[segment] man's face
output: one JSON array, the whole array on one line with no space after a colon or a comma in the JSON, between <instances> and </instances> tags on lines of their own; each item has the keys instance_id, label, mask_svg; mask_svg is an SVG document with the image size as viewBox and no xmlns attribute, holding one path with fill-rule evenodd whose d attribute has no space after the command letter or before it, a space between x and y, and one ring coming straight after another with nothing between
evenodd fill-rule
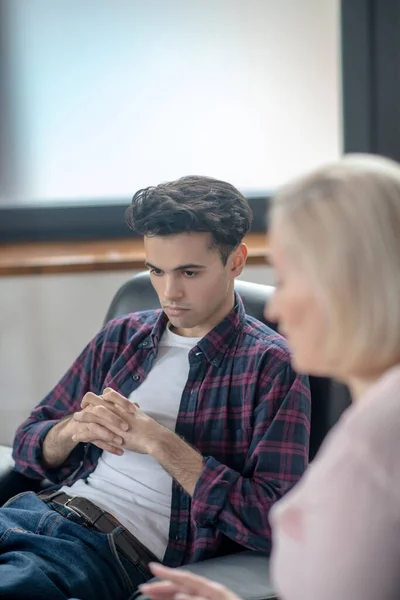
<instances>
[{"instance_id":1,"label":"man's face","mask_svg":"<svg viewBox=\"0 0 400 600\"><path fill-rule=\"evenodd\" d=\"M165 236L144 237L146 264L150 271L152 283L158 295L160 303L168 317L174 331L181 335L189 337L203 337L221 321L233 307L233 281L242 269L235 268L234 251L228 259L227 264L223 265L218 249L212 247L211 234L192 232Z\"/></svg>"}]
</instances>

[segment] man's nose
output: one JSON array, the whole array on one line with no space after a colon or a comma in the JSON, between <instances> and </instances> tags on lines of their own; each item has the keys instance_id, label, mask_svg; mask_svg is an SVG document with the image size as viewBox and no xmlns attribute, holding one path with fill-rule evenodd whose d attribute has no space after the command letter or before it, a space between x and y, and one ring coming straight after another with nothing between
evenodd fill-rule
<instances>
[{"instance_id":1,"label":"man's nose","mask_svg":"<svg viewBox=\"0 0 400 600\"><path fill-rule=\"evenodd\" d=\"M173 300L181 298L183 294L181 285L177 277L166 275L165 281L164 296L165 300Z\"/></svg>"}]
</instances>

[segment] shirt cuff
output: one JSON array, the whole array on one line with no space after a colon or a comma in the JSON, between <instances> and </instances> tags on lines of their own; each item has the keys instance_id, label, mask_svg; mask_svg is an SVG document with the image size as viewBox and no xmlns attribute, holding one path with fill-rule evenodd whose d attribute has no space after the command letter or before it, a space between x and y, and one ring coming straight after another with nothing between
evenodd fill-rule
<instances>
[{"instance_id":1,"label":"shirt cuff","mask_svg":"<svg viewBox=\"0 0 400 600\"><path fill-rule=\"evenodd\" d=\"M30 426L30 432L31 438L26 456L20 459L16 457L16 470L24 473L27 469L32 470L41 478L46 478L55 483L61 483L78 468L80 463L83 458L85 445L79 443L61 466L53 469L46 469L43 464L43 444L46 437L51 428L60 422L59 419L51 420L41 421Z\"/></svg>"},{"instance_id":2,"label":"shirt cuff","mask_svg":"<svg viewBox=\"0 0 400 600\"><path fill-rule=\"evenodd\" d=\"M198 526L203 527L214 527L218 520L219 516L225 505L232 486L236 483L240 476L240 474L224 465L212 457L205 457L203 470L198 480L192 497L191 514Z\"/></svg>"}]
</instances>

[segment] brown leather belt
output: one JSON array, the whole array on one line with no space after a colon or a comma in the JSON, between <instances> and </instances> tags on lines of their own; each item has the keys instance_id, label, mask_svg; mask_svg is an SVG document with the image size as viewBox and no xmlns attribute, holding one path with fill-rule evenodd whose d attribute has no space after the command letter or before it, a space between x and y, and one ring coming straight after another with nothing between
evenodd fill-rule
<instances>
[{"instance_id":1,"label":"brown leather belt","mask_svg":"<svg viewBox=\"0 0 400 600\"><path fill-rule=\"evenodd\" d=\"M110 533L117 527L123 527L119 521L109 513L101 509L88 499L81 497L71 497L62 492L56 494L54 492L42 492L37 495L45 502L57 504L65 506L80 515L86 520L85 525L93 528L103 533ZM157 558L132 534L124 527L118 535L114 537L115 546L129 561L135 565L139 565L151 574L147 565L151 562L160 562Z\"/></svg>"}]
</instances>

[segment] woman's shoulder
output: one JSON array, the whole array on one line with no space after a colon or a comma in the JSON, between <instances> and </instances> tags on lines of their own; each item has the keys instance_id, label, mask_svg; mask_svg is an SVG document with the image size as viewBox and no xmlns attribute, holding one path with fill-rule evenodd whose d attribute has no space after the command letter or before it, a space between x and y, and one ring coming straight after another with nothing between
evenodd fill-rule
<instances>
[{"instance_id":1,"label":"woman's shoulder","mask_svg":"<svg viewBox=\"0 0 400 600\"><path fill-rule=\"evenodd\" d=\"M400 485L400 462L398 458L398 446L400 438L400 366L396 366L385 373L377 382L372 385L363 397L347 410L338 426L338 438L342 438L354 458L369 465L370 469L378 473L392 485L396 482ZM336 439L335 444L339 445L340 439Z\"/></svg>"},{"instance_id":2,"label":"woman's shoulder","mask_svg":"<svg viewBox=\"0 0 400 600\"><path fill-rule=\"evenodd\" d=\"M397 443L400 438L400 364L383 374L354 405L344 420L346 429L354 432L355 436L366 444L374 446L377 444L383 448L394 450L392 443Z\"/></svg>"},{"instance_id":3,"label":"woman's shoulder","mask_svg":"<svg viewBox=\"0 0 400 600\"><path fill-rule=\"evenodd\" d=\"M300 501L312 505L321 501L323 495L328 506L332 495L336 494L335 490L348 490L349 486L372 490L377 494L379 489L382 496L386 497L388 502L396 501L400 490L400 462L398 458L398 448L400 437L400 367L388 372L368 390L366 395L347 409L338 422L327 435L318 453L300 482L287 496L287 500L277 504L284 508ZM346 496L346 502L350 501Z\"/></svg>"}]
</instances>

